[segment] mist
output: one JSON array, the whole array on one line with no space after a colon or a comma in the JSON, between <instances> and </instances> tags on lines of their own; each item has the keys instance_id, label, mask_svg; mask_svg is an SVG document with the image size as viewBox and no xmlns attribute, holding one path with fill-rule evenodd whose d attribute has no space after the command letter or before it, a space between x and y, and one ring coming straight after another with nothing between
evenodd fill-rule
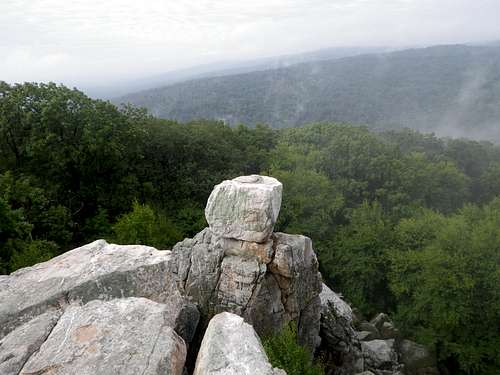
<instances>
[{"instance_id":1,"label":"mist","mask_svg":"<svg viewBox=\"0 0 500 375\"><path fill-rule=\"evenodd\" d=\"M11 83L29 81L56 81L70 86L85 87L108 85L201 65L262 58L335 47L353 46L358 47L383 46L393 48L455 43L473 43L500 38L500 28L497 17L500 12L500 2L493 0L446 0L437 2L429 0L333 0L257 0L252 2L212 0L189 2L185 0L167 1L153 0L143 4L130 0L118 1L77 0L69 2L60 0L7 0L0 3L0 63L1 79Z\"/></svg>"}]
</instances>

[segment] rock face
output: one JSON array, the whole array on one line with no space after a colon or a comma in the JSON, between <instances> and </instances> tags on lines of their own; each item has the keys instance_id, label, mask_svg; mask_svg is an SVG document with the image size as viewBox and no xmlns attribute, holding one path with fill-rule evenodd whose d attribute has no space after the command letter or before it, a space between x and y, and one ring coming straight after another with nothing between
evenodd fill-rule
<instances>
[{"instance_id":1,"label":"rock face","mask_svg":"<svg viewBox=\"0 0 500 375\"><path fill-rule=\"evenodd\" d=\"M142 298L128 298L109 301L92 301L83 306L69 306L38 351L27 361L19 375L38 374L76 374L87 375L113 373L136 375L135 374L182 375L186 354L186 347L184 341L170 326L171 313L168 306Z\"/></svg>"},{"instance_id":2,"label":"rock face","mask_svg":"<svg viewBox=\"0 0 500 375\"><path fill-rule=\"evenodd\" d=\"M364 367L364 359L361 350L361 346L352 325L353 319L352 309L340 296L335 293L324 284L320 295L321 303L321 325L320 334L322 341L321 348L328 363L328 367L332 374L348 375L363 371Z\"/></svg>"},{"instance_id":3,"label":"rock face","mask_svg":"<svg viewBox=\"0 0 500 375\"><path fill-rule=\"evenodd\" d=\"M369 323L365 321L358 322L357 327L362 330L355 333L361 344L364 362L364 369L370 371L376 375L435 375L439 374L437 367L435 356L425 347L409 340L401 339L400 333L386 314L380 313L375 316Z\"/></svg>"},{"instance_id":4,"label":"rock face","mask_svg":"<svg viewBox=\"0 0 500 375\"><path fill-rule=\"evenodd\" d=\"M219 237L230 238L258 243L267 241L272 232L280 210L282 194L282 184L274 178L256 175L250 175L224 181L215 187L210 196L205 211L206 218L212 232Z\"/></svg>"},{"instance_id":5,"label":"rock face","mask_svg":"<svg viewBox=\"0 0 500 375\"><path fill-rule=\"evenodd\" d=\"M68 252L47 262L19 270L6 277L0 278L0 374L18 374L26 360L30 365L28 373L40 364L50 366L52 373L58 373L59 364L42 361L40 355L68 346L68 340L54 335L70 313L76 316L82 311L86 312L86 319L105 324L103 330L96 333L97 346L103 350L117 351L117 341L103 341L109 332L118 330L121 325L126 326L126 319L131 317L119 309L121 305L126 310L140 308L132 303L114 306L102 305L103 301L126 301L126 297L145 297L140 305L161 303L162 322L189 343L194 335L199 317L198 308L179 293L174 278L167 272L171 255L170 251L161 251L145 246L129 246L109 245L103 239ZM116 366L115 362L106 362L101 358L94 358L96 368L105 369L104 364ZM128 330L136 336L151 334L150 328L140 326L141 332ZM80 305L93 306L87 310L80 310ZM146 355L140 349L135 356ZM74 353L66 352L68 361ZM150 312L150 308L143 308L144 314ZM36 363L33 356L39 349ZM74 326L69 325L67 332ZM107 317L114 317L112 322ZM125 338L120 336L117 340Z\"/></svg>"},{"instance_id":6,"label":"rock face","mask_svg":"<svg viewBox=\"0 0 500 375\"><path fill-rule=\"evenodd\" d=\"M216 186L207 204L206 215L210 226L191 239L187 239L177 244L172 251L159 251L151 247L134 245L128 246L111 245L102 240L77 248L49 261L0 277L0 354L2 373L97 373L117 372L122 373L155 373L159 369L165 373L177 373L183 369L187 343L195 354L197 341L191 342L196 332L200 338L212 316L227 311L235 313L254 326L259 335L276 333L287 323L294 321L301 342L313 352L319 343L321 277L311 240L304 236L273 233L281 202L282 184L273 178L261 176L243 176Z\"/></svg>"},{"instance_id":7,"label":"rock face","mask_svg":"<svg viewBox=\"0 0 500 375\"><path fill-rule=\"evenodd\" d=\"M322 286L322 290L320 294L321 304L323 309L333 308L337 316L341 317L350 324L354 323L353 322L353 312L351 307L337 294L330 289L327 285L323 283Z\"/></svg>"},{"instance_id":8,"label":"rock face","mask_svg":"<svg viewBox=\"0 0 500 375\"><path fill-rule=\"evenodd\" d=\"M175 246L172 252L171 271L175 276L179 290L191 298L199 307L202 314L202 325L206 325L212 316L223 311L228 311L241 316L254 327L260 335L275 333L291 320L297 322L299 337L303 343L313 350L319 343L319 332L321 276L318 271L318 263L309 238L303 236L274 233L266 243L259 243L237 240L228 240L213 233L210 228L206 228L192 239L187 239Z\"/></svg>"},{"instance_id":9,"label":"rock face","mask_svg":"<svg viewBox=\"0 0 500 375\"><path fill-rule=\"evenodd\" d=\"M18 375L24 365L34 352L35 353L45 341L60 317L61 312L57 310L50 310L17 328L5 337L0 340L0 374L5 375Z\"/></svg>"},{"instance_id":10,"label":"rock face","mask_svg":"<svg viewBox=\"0 0 500 375\"><path fill-rule=\"evenodd\" d=\"M96 299L122 298L131 296L148 298L152 300L178 306L179 312L176 328L189 342L195 329L197 311L195 306L180 295L175 286L174 280L168 273L168 265L171 255L169 251L159 251L151 247L134 245L128 246L110 245L102 239L68 252L49 261L19 270L0 280L0 338L24 323L50 309L62 309L73 300L83 303Z\"/></svg>"},{"instance_id":11,"label":"rock face","mask_svg":"<svg viewBox=\"0 0 500 375\"><path fill-rule=\"evenodd\" d=\"M374 340L363 342L361 344L365 362L365 368L376 373L381 370L387 370L394 371L398 365L398 358L395 349L395 342L392 338L391 340Z\"/></svg>"},{"instance_id":12,"label":"rock face","mask_svg":"<svg viewBox=\"0 0 500 375\"><path fill-rule=\"evenodd\" d=\"M251 375L255 374L264 375L274 375L283 374L283 372L273 369L268 360L259 338L253 328L240 317L230 313L224 312L213 317L210 322L205 333L198 355L195 368L193 375Z\"/></svg>"},{"instance_id":13,"label":"rock face","mask_svg":"<svg viewBox=\"0 0 500 375\"><path fill-rule=\"evenodd\" d=\"M399 346L400 360L405 366L406 375L436 375L440 373L437 370L436 357L425 347L409 340L402 340Z\"/></svg>"}]
</instances>

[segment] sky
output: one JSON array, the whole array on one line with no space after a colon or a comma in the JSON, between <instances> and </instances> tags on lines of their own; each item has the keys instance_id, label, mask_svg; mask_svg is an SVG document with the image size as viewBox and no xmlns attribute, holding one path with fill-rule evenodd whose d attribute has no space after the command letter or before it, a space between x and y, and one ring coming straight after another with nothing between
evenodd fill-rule
<instances>
[{"instance_id":1,"label":"sky","mask_svg":"<svg viewBox=\"0 0 500 375\"><path fill-rule=\"evenodd\" d=\"M29 81L52 81L75 86L118 82L214 62L253 59L339 46L368 46L403 47L500 40L500 0L221 0L0 0L0 79L11 83Z\"/></svg>"}]
</instances>

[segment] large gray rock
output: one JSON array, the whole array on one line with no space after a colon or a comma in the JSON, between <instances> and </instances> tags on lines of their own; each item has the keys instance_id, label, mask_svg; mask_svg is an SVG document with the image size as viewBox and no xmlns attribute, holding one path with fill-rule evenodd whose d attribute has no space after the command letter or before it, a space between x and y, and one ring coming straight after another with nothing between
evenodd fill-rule
<instances>
[{"instance_id":1,"label":"large gray rock","mask_svg":"<svg viewBox=\"0 0 500 375\"><path fill-rule=\"evenodd\" d=\"M393 323L389 322L383 322L380 329L380 335L382 339L395 339L399 337L399 330L395 327Z\"/></svg>"},{"instance_id":2,"label":"large gray rock","mask_svg":"<svg viewBox=\"0 0 500 375\"><path fill-rule=\"evenodd\" d=\"M395 370L398 365L398 361L397 354L395 350L395 341L392 339L388 340L374 340L361 342L361 346L364 358L365 368L376 373L381 370Z\"/></svg>"},{"instance_id":3,"label":"large gray rock","mask_svg":"<svg viewBox=\"0 0 500 375\"><path fill-rule=\"evenodd\" d=\"M243 318L231 313L224 312L217 315L212 318L205 333L198 355L195 368L193 375L272 375L283 374L283 371L275 371L269 362L259 338L251 325L244 322Z\"/></svg>"},{"instance_id":4,"label":"large gray rock","mask_svg":"<svg viewBox=\"0 0 500 375\"><path fill-rule=\"evenodd\" d=\"M142 297L176 306L178 311L175 327L188 342L194 333L198 314L196 307L181 296L176 287L175 281L168 271L168 264L171 257L170 251L159 251L151 247L136 245L125 246L111 245L103 240L98 240L40 264L18 270L9 276L0 279L0 339L19 326L50 309L63 309L72 301L83 303L96 299L103 300L133 296Z\"/></svg>"},{"instance_id":5,"label":"large gray rock","mask_svg":"<svg viewBox=\"0 0 500 375\"><path fill-rule=\"evenodd\" d=\"M353 323L353 312L350 306L337 294L330 289L327 285L323 283L322 286L322 290L320 294L322 308L333 308L335 312L338 316L342 317L351 324Z\"/></svg>"},{"instance_id":6,"label":"large gray rock","mask_svg":"<svg viewBox=\"0 0 500 375\"><path fill-rule=\"evenodd\" d=\"M367 331L357 331L355 334L356 338L360 341L369 341L377 339L379 339L379 337L375 334L373 332Z\"/></svg>"},{"instance_id":7,"label":"large gray rock","mask_svg":"<svg viewBox=\"0 0 500 375\"><path fill-rule=\"evenodd\" d=\"M373 324L366 322L362 322L358 324L360 331L367 331L372 333L372 337L373 337L376 339L380 339L380 333L377 328Z\"/></svg>"},{"instance_id":8,"label":"large gray rock","mask_svg":"<svg viewBox=\"0 0 500 375\"><path fill-rule=\"evenodd\" d=\"M300 343L308 347L313 351L320 344L319 332L321 309L321 301L319 295L322 288L321 276L318 270L319 265L310 238L300 235L291 235L283 233L274 233L272 238L275 252L273 261L269 265L269 270L279 285L281 297L285 312L285 323L292 321L299 321L298 334Z\"/></svg>"},{"instance_id":9,"label":"large gray rock","mask_svg":"<svg viewBox=\"0 0 500 375\"><path fill-rule=\"evenodd\" d=\"M253 242L266 242L271 235L280 210L282 194L282 184L277 180L271 177L255 175L238 177L232 180L227 180L215 186L208 200L205 212L206 219L213 233L221 237L230 238Z\"/></svg>"},{"instance_id":10,"label":"large gray rock","mask_svg":"<svg viewBox=\"0 0 500 375\"><path fill-rule=\"evenodd\" d=\"M405 366L406 375L425 375L438 374L436 359L435 355L424 346L409 340L402 340L399 346L400 360Z\"/></svg>"},{"instance_id":11,"label":"large gray rock","mask_svg":"<svg viewBox=\"0 0 500 375\"><path fill-rule=\"evenodd\" d=\"M27 362L20 373L24 375L33 374L73 374L86 375L103 374L182 375L186 356L186 347L182 338L170 327L172 314L167 305L161 304L142 298L127 298L108 301L92 301L83 306L69 306L61 317L47 339L40 348Z\"/></svg>"},{"instance_id":12,"label":"large gray rock","mask_svg":"<svg viewBox=\"0 0 500 375\"><path fill-rule=\"evenodd\" d=\"M230 241L213 233L210 228L206 228L192 239L187 239L174 246L170 266L180 291L191 298L200 308L202 315L202 326L206 326L211 317L218 313L226 311L238 314L253 326L260 335L274 334L290 321L296 321L301 342L313 350L319 343L319 330L321 277L318 271L318 263L309 238L303 236L274 233L266 243ZM240 252L242 248L261 249L256 251Z\"/></svg>"},{"instance_id":13,"label":"large gray rock","mask_svg":"<svg viewBox=\"0 0 500 375\"><path fill-rule=\"evenodd\" d=\"M321 347L324 354L328 369L334 374L343 375L351 375L364 370L364 359L361 350L360 344L352 325L353 319L352 311L349 305L323 283L321 295L321 318L320 335L322 340Z\"/></svg>"},{"instance_id":14,"label":"large gray rock","mask_svg":"<svg viewBox=\"0 0 500 375\"><path fill-rule=\"evenodd\" d=\"M50 310L45 313L22 325L0 340L0 374L5 375L18 375L24 365L31 355L36 352L47 338L53 328L56 324L61 314L60 310Z\"/></svg>"},{"instance_id":15,"label":"large gray rock","mask_svg":"<svg viewBox=\"0 0 500 375\"><path fill-rule=\"evenodd\" d=\"M392 323L389 317L384 313L380 313L378 314L369 322L373 325L380 331L381 330L384 323Z\"/></svg>"}]
</instances>

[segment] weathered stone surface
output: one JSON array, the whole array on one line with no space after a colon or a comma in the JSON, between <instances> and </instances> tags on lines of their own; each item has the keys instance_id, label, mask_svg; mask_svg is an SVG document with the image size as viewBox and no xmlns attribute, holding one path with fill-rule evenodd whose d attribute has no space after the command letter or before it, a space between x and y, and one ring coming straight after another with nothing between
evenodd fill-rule
<instances>
[{"instance_id":1,"label":"weathered stone surface","mask_svg":"<svg viewBox=\"0 0 500 375\"><path fill-rule=\"evenodd\" d=\"M380 313L378 314L369 322L373 325L380 331L381 329L383 324L387 322L390 323L391 323L391 321L389 317L384 313Z\"/></svg>"},{"instance_id":2,"label":"weathered stone surface","mask_svg":"<svg viewBox=\"0 0 500 375\"><path fill-rule=\"evenodd\" d=\"M275 251L275 255L273 260L268 267L276 278L282 290L285 307L288 313L295 316L299 313L301 309L310 304L311 301L318 296L322 289L321 276L318 272L318 262L315 254L312 248L312 241L307 237L299 235L291 235L283 233L275 233L273 236Z\"/></svg>"},{"instance_id":3,"label":"weathered stone surface","mask_svg":"<svg viewBox=\"0 0 500 375\"><path fill-rule=\"evenodd\" d=\"M334 310L337 315L343 317L348 323L353 323L353 312L350 306L338 295L330 289L327 285L323 283L322 286L322 290L320 294L321 301L321 305L328 308L331 306Z\"/></svg>"},{"instance_id":4,"label":"weathered stone surface","mask_svg":"<svg viewBox=\"0 0 500 375\"><path fill-rule=\"evenodd\" d=\"M246 310L243 317L255 327L260 335L270 335L276 333L285 323L289 321L289 317L283 304L281 290L275 278L271 272L266 273Z\"/></svg>"},{"instance_id":5,"label":"weathered stone surface","mask_svg":"<svg viewBox=\"0 0 500 375\"><path fill-rule=\"evenodd\" d=\"M399 346L400 360L405 366L406 375L424 375L438 374L436 359L435 355L429 351L426 347L409 340L402 340Z\"/></svg>"},{"instance_id":6,"label":"weathered stone surface","mask_svg":"<svg viewBox=\"0 0 500 375\"><path fill-rule=\"evenodd\" d=\"M399 332L394 326L391 322L383 322L380 328L379 332L382 339L394 339L399 337Z\"/></svg>"},{"instance_id":7,"label":"weathered stone surface","mask_svg":"<svg viewBox=\"0 0 500 375\"><path fill-rule=\"evenodd\" d=\"M0 281L0 338L19 325L46 311L51 306L61 306L74 299L85 302L95 299L103 299L116 297L141 296L161 301L166 299L172 291L169 278L165 277L166 265L170 257L170 252L157 250L146 246L128 246L110 245L103 240L99 240L61 255L46 262L18 270Z\"/></svg>"},{"instance_id":8,"label":"weathered stone surface","mask_svg":"<svg viewBox=\"0 0 500 375\"><path fill-rule=\"evenodd\" d=\"M176 329L185 334L184 338L189 341L196 325L197 308L180 296L173 278L168 272L168 265L171 255L170 251L159 251L151 247L135 245L123 246L109 244L103 240L99 240L32 267L23 268L0 280L0 338L24 323L52 308L62 308L72 301L86 302L97 299L103 300L115 298L133 297L145 297L158 302L163 302L175 305L180 309Z\"/></svg>"},{"instance_id":9,"label":"weathered stone surface","mask_svg":"<svg viewBox=\"0 0 500 375\"><path fill-rule=\"evenodd\" d=\"M336 294L323 284L323 289L320 295L321 301L321 326L320 335L322 340L321 347L323 353L326 353L326 359L329 370L335 374L342 375L350 375L364 370L364 359L361 350L360 344L352 325L352 312L349 306Z\"/></svg>"},{"instance_id":10,"label":"weathered stone surface","mask_svg":"<svg viewBox=\"0 0 500 375\"><path fill-rule=\"evenodd\" d=\"M218 283L221 272L221 265L224 255L223 240L219 237L213 234L209 228L206 228L191 239L185 239L174 246L172 250L172 260L170 264L170 271L177 282L177 286L182 293L192 298L202 311L206 315L214 310L214 292L217 288Z\"/></svg>"},{"instance_id":11,"label":"weathered stone surface","mask_svg":"<svg viewBox=\"0 0 500 375\"><path fill-rule=\"evenodd\" d=\"M380 338L372 332L368 331L357 331L355 334L356 338L360 341L369 341L374 340Z\"/></svg>"},{"instance_id":12,"label":"weathered stone surface","mask_svg":"<svg viewBox=\"0 0 500 375\"><path fill-rule=\"evenodd\" d=\"M206 219L212 232L221 237L238 239L253 242L266 242L271 235L280 210L282 194L282 184L277 180L271 177L254 175L238 177L232 180L227 180L215 186L208 200L205 212Z\"/></svg>"},{"instance_id":13,"label":"weathered stone surface","mask_svg":"<svg viewBox=\"0 0 500 375\"><path fill-rule=\"evenodd\" d=\"M195 368L193 375L252 375L256 374L263 375L276 375L283 372L275 372L270 364L260 341L252 326L244 322L243 318L230 313L225 312L217 315L212 318L205 333L198 355Z\"/></svg>"},{"instance_id":14,"label":"weathered stone surface","mask_svg":"<svg viewBox=\"0 0 500 375\"><path fill-rule=\"evenodd\" d=\"M391 370L398 366L394 343L394 339L389 340L376 340L361 342L361 346L365 362L365 369L377 372L376 370Z\"/></svg>"},{"instance_id":15,"label":"weathered stone surface","mask_svg":"<svg viewBox=\"0 0 500 375\"><path fill-rule=\"evenodd\" d=\"M18 375L24 365L33 353L37 351L48 336L60 317L62 311L54 309L47 312L20 326L3 338L0 342L0 374L5 375Z\"/></svg>"},{"instance_id":16,"label":"weathered stone surface","mask_svg":"<svg viewBox=\"0 0 500 375\"><path fill-rule=\"evenodd\" d=\"M192 239L187 239L174 246L170 268L180 290L192 299L200 308L203 318L202 326L206 325L212 316L225 310L240 315L255 328L259 334L268 334L275 333L292 320L298 323L299 339L312 349L319 343L319 329L321 277L318 271L318 263L309 238L303 236L275 233L268 242L261 244L225 239L213 233L210 228L206 228ZM228 251L236 243L238 247L264 248L268 256L261 256L251 252Z\"/></svg>"},{"instance_id":17,"label":"weathered stone surface","mask_svg":"<svg viewBox=\"0 0 500 375\"><path fill-rule=\"evenodd\" d=\"M243 257L254 257L258 259L260 263L264 263L267 264L271 262L274 254L273 243L272 239L263 243L251 242L226 238L222 240L222 244L224 251L225 255L235 255Z\"/></svg>"},{"instance_id":18,"label":"weathered stone surface","mask_svg":"<svg viewBox=\"0 0 500 375\"><path fill-rule=\"evenodd\" d=\"M186 354L186 349L183 339L170 327L172 315L167 305L157 303L144 298L126 298L107 301L92 301L82 306L74 305L68 307L38 352L31 357L23 368L20 374L76 374L83 375L106 374L163 374L181 375L183 370Z\"/></svg>"},{"instance_id":19,"label":"weathered stone surface","mask_svg":"<svg viewBox=\"0 0 500 375\"><path fill-rule=\"evenodd\" d=\"M240 315L244 314L251 301L256 289L260 286L263 278L266 272L266 265L259 263L257 259L253 258L247 258L236 256L226 256L221 263L221 272L217 287L215 312L230 311Z\"/></svg>"},{"instance_id":20,"label":"weathered stone surface","mask_svg":"<svg viewBox=\"0 0 500 375\"><path fill-rule=\"evenodd\" d=\"M312 241L307 237L299 235L291 235L283 233L274 233L273 237L274 249L274 259L268 266L270 271L275 278L280 288L282 302L286 313L284 324L292 320L299 322L298 332L301 343L312 349L319 344L319 323L321 312L321 301L319 297L322 287L321 276L318 271L318 262L312 247Z\"/></svg>"},{"instance_id":21,"label":"weathered stone surface","mask_svg":"<svg viewBox=\"0 0 500 375\"><path fill-rule=\"evenodd\" d=\"M372 332L373 336L378 339L380 338L380 334L377 328L373 324L366 322L362 322L359 324L359 328L361 331L365 331Z\"/></svg>"}]
</instances>

